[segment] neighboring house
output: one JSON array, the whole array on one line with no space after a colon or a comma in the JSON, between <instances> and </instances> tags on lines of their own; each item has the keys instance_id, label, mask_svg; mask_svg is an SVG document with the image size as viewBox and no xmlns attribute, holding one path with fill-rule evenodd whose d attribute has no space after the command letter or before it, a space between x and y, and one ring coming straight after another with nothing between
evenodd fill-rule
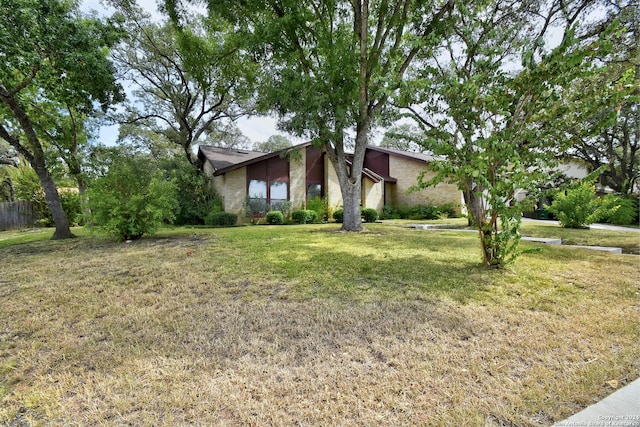
<instances>
[{"instance_id":1,"label":"neighboring house","mask_svg":"<svg viewBox=\"0 0 640 427\"><path fill-rule=\"evenodd\" d=\"M308 200L314 197L326 197L330 207L334 209L342 205L341 191L335 169L322 149L315 147L309 142L271 153L200 146L198 156L203 163L205 172L212 180L214 189L222 197L224 211L243 215L248 203L253 212L265 212L286 201L290 202L293 209L304 208ZM443 183L429 189L408 193L409 189L417 183L418 176L434 158L428 155L370 146L366 150L362 180L362 206L381 210L386 203L395 206L412 206L421 204L436 205L451 203L459 209L463 206L462 194L455 185Z\"/></svg>"}]
</instances>

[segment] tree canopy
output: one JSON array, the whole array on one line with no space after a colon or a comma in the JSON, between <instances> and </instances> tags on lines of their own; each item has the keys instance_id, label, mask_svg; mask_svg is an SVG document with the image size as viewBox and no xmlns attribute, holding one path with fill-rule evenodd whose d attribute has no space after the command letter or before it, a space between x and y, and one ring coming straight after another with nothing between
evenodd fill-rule
<instances>
[{"instance_id":1,"label":"tree canopy","mask_svg":"<svg viewBox=\"0 0 640 427\"><path fill-rule=\"evenodd\" d=\"M638 108L640 101L640 17L636 3L630 1L612 2L607 16L610 21L618 20L620 29L612 35L613 51L600 59L601 68L599 73L581 81L577 89L582 94L590 94L591 103L584 107L567 126L567 131L574 143L566 154L581 159L591 166L593 170L605 167L600 179L601 184L625 195L638 191L640 180L640 112Z\"/></svg>"},{"instance_id":2,"label":"tree canopy","mask_svg":"<svg viewBox=\"0 0 640 427\"><path fill-rule=\"evenodd\" d=\"M610 43L603 39L594 40L576 32L576 25L595 1L549 2L542 10L537 2L517 2L498 0L474 9L462 7L456 9L453 33L432 58L424 58L425 67L417 72L405 91L407 107L426 135L425 145L444 159L431 165L437 176L429 180L421 179L421 188L445 181L456 183L463 192L469 215L479 232L485 265L502 267L517 256L521 212L531 207L540 189L552 180L552 170L557 161L557 154L566 150L571 142L566 136L565 122L573 115L574 110L591 101L587 99L580 100L572 90L572 83L593 73L592 59L605 52ZM549 48L542 43L551 24L560 29L561 39L557 46Z\"/></svg>"},{"instance_id":3,"label":"tree canopy","mask_svg":"<svg viewBox=\"0 0 640 427\"><path fill-rule=\"evenodd\" d=\"M273 152L293 146L293 143L289 139L284 136L280 135L271 135L266 141L262 142L254 143L253 150L257 151L266 152Z\"/></svg>"},{"instance_id":4,"label":"tree canopy","mask_svg":"<svg viewBox=\"0 0 640 427\"><path fill-rule=\"evenodd\" d=\"M228 136L234 129L233 121L251 109L249 96L252 92L252 64L232 45L233 29L222 21L206 23L202 17L191 16L188 26L181 27L179 32L171 23L153 21L139 9L126 0L111 0L125 18L128 37L114 50L113 57L125 80L132 85L132 98L126 105L126 112L118 120L125 124L136 126L165 139L181 148L191 164L201 171L202 167L194 149L200 143L216 143L220 136ZM121 136L141 135L129 126L125 126ZM208 30L208 37L203 36Z\"/></svg>"},{"instance_id":5,"label":"tree canopy","mask_svg":"<svg viewBox=\"0 0 640 427\"><path fill-rule=\"evenodd\" d=\"M64 106L89 115L98 107L104 108L123 99L121 87L115 81L113 66L107 58L108 49L117 42L121 34L112 22L83 17L78 11L77 2L69 0L0 0L0 7L4 14L4 22L0 29L0 113L4 121L0 125L0 137L4 139L33 166L42 184L56 227L53 238L72 237L68 221L62 208L56 186L51 176L52 163L45 154L47 138L59 141L57 133L47 133L38 118L49 113L61 116L67 115Z\"/></svg>"}]
</instances>

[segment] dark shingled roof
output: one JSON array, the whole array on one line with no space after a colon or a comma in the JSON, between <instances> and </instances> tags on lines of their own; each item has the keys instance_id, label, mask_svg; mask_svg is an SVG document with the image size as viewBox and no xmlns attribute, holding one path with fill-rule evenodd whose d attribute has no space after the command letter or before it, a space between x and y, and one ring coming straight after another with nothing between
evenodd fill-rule
<instances>
[{"instance_id":1,"label":"dark shingled roof","mask_svg":"<svg viewBox=\"0 0 640 427\"><path fill-rule=\"evenodd\" d=\"M209 146L201 145L199 148L199 155L202 161L208 161L216 171L222 169L261 157L266 155L269 153L237 149L232 149Z\"/></svg>"}]
</instances>

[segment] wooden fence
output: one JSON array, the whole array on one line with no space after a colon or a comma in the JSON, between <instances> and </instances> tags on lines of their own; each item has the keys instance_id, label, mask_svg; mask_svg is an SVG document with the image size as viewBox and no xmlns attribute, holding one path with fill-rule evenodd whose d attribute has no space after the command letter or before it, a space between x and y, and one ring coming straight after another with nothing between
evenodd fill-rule
<instances>
[{"instance_id":1,"label":"wooden fence","mask_svg":"<svg viewBox=\"0 0 640 427\"><path fill-rule=\"evenodd\" d=\"M27 201L17 201L13 202L0 202L0 231L5 230L33 227L36 219L31 202Z\"/></svg>"}]
</instances>

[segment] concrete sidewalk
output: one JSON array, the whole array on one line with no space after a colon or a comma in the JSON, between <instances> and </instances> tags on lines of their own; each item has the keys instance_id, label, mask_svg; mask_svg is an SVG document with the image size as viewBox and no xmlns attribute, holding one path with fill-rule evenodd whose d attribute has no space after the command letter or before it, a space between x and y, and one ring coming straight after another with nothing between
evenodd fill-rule
<instances>
[{"instance_id":1,"label":"concrete sidewalk","mask_svg":"<svg viewBox=\"0 0 640 427\"><path fill-rule=\"evenodd\" d=\"M636 232L640 233L640 228L634 227L629 227L619 226L608 224L599 224L590 224L588 228L596 229L600 229L616 231L623 231ZM535 222L543 224L551 224L559 226L559 222L555 220L540 220L522 217L522 222Z\"/></svg>"},{"instance_id":2,"label":"concrete sidewalk","mask_svg":"<svg viewBox=\"0 0 640 427\"><path fill-rule=\"evenodd\" d=\"M599 402L589 407L569 418L561 422L554 425L554 427L584 426L601 427L640 427L640 379L637 379Z\"/></svg>"}]
</instances>

